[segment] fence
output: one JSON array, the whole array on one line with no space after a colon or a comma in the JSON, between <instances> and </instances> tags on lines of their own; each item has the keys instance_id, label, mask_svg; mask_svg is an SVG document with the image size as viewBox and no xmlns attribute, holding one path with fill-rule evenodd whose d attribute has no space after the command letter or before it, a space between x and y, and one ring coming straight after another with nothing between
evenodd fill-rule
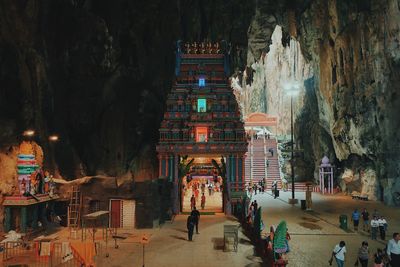
<instances>
[{"instance_id":1,"label":"fence","mask_svg":"<svg viewBox=\"0 0 400 267\"><path fill-rule=\"evenodd\" d=\"M76 250L72 249L69 242L44 242L38 241L28 242L18 241L16 242L8 242L4 243L3 260L3 266L12 266L16 265L34 267L56 266L69 267L83 266L90 267L83 260ZM97 256L101 255L101 248L100 243L96 242L94 247Z\"/></svg>"}]
</instances>

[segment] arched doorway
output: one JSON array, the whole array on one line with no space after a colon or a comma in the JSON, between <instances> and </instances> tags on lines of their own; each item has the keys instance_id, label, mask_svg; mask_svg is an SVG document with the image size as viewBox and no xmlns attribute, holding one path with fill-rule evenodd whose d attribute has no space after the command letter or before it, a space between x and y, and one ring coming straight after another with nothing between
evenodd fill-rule
<instances>
[{"instance_id":1,"label":"arched doorway","mask_svg":"<svg viewBox=\"0 0 400 267\"><path fill-rule=\"evenodd\" d=\"M216 157L208 155L203 155L201 156L197 156L189 157L194 159L189 171L186 175L180 178L182 183L182 192L181 194L182 212L190 212L192 208L192 196L194 199L194 204L199 211L206 212L223 212L223 180L221 176L219 176L217 171L212 162L213 158L220 165L220 160ZM204 200L204 205L202 205L202 200Z\"/></svg>"}]
</instances>

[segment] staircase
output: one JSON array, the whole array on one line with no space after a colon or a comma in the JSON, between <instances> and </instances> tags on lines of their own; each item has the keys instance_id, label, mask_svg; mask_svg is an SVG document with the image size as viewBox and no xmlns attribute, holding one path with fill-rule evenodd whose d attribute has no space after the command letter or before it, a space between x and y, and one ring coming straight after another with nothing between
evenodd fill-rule
<instances>
[{"instance_id":1,"label":"staircase","mask_svg":"<svg viewBox=\"0 0 400 267\"><path fill-rule=\"evenodd\" d=\"M79 227L80 225L81 214L82 204L82 198L81 193L78 186L73 186L72 189L70 203L68 207L68 227L70 227L71 231L75 228L75 229Z\"/></svg>"},{"instance_id":2,"label":"staircase","mask_svg":"<svg viewBox=\"0 0 400 267\"><path fill-rule=\"evenodd\" d=\"M254 184L255 183L266 178L267 184L267 189L271 185L274 180L280 180L280 175L279 164L277 154L277 143L275 138L269 139L261 137L257 139L252 139L249 143L248 148L248 152L246 153L245 168L245 180L247 185L252 179ZM273 155L271 154L270 149L273 149Z\"/></svg>"},{"instance_id":3,"label":"staircase","mask_svg":"<svg viewBox=\"0 0 400 267\"><path fill-rule=\"evenodd\" d=\"M281 190L282 186L280 174L280 170L277 151L277 140L274 138L269 138L260 137L257 139L252 139L249 143L248 148L248 152L246 153L245 168L245 178L246 186L252 180L254 184L266 178L266 186L265 190L271 190L272 185L273 181L277 181L278 185L278 189ZM301 182L295 182L295 191L302 192L306 192L306 184ZM292 184L288 183L287 188L288 191L291 191L291 185ZM268 150L273 149L273 154Z\"/></svg>"}]
</instances>

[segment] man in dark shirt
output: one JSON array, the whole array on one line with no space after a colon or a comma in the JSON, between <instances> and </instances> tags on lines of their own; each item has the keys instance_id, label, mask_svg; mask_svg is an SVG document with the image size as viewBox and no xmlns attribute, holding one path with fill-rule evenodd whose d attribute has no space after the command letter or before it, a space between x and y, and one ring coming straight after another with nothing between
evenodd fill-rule
<instances>
[{"instance_id":1,"label":"man in dark shirt","mask_svg":"<svg viewBox=\"0 0 400 267\"><path fill-rule=\"evenodd\" d=\"M189 217L188 215L187 222L188 236L188 240L191 241L192 241L193 234L194 228L194 219L192 215L190 215Z\"/></svg>"},{"instance_id":2,"label":"man in dark shirt","mask_svg":"<svg viewBox=\"0 0 400 267\"><path fill-rule=\"evenodd\" d=\"M369 214L367 210L366 209L365 207L364 209L361 215L362 215L363 221L363 229L364 231L368 231L369 233Z\"/></svg>"},{"instance_id":3,"label":"man in dark shirt","mask_svg":"<svg viewBox=\"0 0 400 267\"><path fill-rule=\"evenodd\" d=\"M200 217L200 212L196 209L195 205L191 213L192 218L193 216L193 221L196 227L196 234L199 234L198 227L198 225Z\"/></svg>"}]
</instances>

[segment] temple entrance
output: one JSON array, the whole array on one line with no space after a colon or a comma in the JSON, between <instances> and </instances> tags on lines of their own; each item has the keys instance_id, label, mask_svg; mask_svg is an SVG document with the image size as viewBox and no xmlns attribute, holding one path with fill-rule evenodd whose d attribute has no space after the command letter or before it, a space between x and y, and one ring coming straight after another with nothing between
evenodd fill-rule
<instances>
[{"instance_id":1,"label":"temple entrance","mask_svg":"<svg viewBox=\"0 0 400 267\"><path fill-rule=\"evenodd\" d=\"M223 212L223 180L212 163L212 159L215 159L219 165L220 162L217 157L188 157L195 159L190 167L190 171L182 178L182 212L190 212L194 204L198 210L202 212Z\"/></svg>"}]
</instances>

